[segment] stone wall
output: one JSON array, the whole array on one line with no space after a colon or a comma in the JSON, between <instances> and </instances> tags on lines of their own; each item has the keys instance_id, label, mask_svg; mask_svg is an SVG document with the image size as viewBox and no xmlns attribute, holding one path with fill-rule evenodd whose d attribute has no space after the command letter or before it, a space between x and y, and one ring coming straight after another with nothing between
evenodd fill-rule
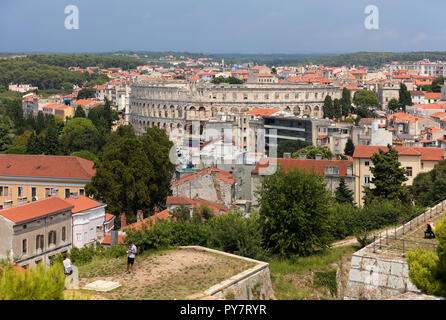
<instances>
[{"instance_id":1,"label":"stone wall","mask_svg":"<svg viewBox=\"0 0 446 320\"><path fill-rule=\"evenodd\" d=\"M216 250L198 246L187 246L182 248L192 249L205 251L243 260L256 263L255 266L217 284L208 289L203 293L206 295L217 299L234 300L268 300L275 299L272 287L269 270L269 264L265 262L239 256Z\"/></svg>"},{"instance_id":2,"label":"stone wall","mask_svg":"<svg viewBox=\"0 0 446 320\"><path fill-rule=\"evenodd\" d=\"M375 247L380 247L381 242L384 243L387 237L392 238L404 234L405 230L408 230L415 226L426 223L427 220L435 215L442 214L446 208L446 200L445 200L393 231L382 232L387 235L382 238L379 234L379 239L358 251L352 255L351 265L346 289L344 293L344 300L351 300L361 299L374 300L387 299L407 293L419 294L421 292L412 283L409 279L409 266L402 254L398 257L386 258L377 254L373 253Z\"/></svg>"}]
</instances>

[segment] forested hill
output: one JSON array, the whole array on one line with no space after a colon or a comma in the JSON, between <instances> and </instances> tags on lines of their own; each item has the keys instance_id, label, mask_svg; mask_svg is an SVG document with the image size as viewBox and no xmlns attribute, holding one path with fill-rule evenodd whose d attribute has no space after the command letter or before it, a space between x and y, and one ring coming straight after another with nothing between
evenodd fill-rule
<instances>
[{"instance_id":1,"label":"forested hill","mask_svg":"<svg viewBox=\"0 0 446 320\"><path fill-rule=\"evenodd\" d=\"M108 81L108 76L99 73L75 72L70 71L66 68L42 63L39 63L28 58L19 58L17 59L0 60L0 92L8 87L9 83L18 84L22 83L36 86L41 90L69 88L72 89L73 84L80 86L87 81L90 85L94 85L104 83Z\"/></svg>"},{"instance_id":2,"label":"forested hill","mask_svg":"<svg viewBox=\"0 0 446 320\"><path fill-rule=\"evenodd\" d=\"M252 63L262 65L274 66L291 65L311 63L316 64L320 64L328 66L358 66L379 67L384 64L388 64L394 61L404 62L409 61L417 61L426 58L432 61L441 60L446 60L446 51L438 51L436 52L411 52L403 53L381 52L361 52L345 54L329 55L322 56L318 55L309 56L269 54L269 55L240 55L220 55L216 54L215 56L220 56L225 58L225 64L231 64Z\"/></svg>"},{"instance_id":3,"label":"forested hill","mask_svg":"<svg viewBox=\"0 0 446 320\"><path fill-rule=\"evenodd\" d=\"M143 64L141 61L119 57L109 57L91 54L74 54L70 55L64 54L34 54L27 57L27 58L38 63L53 66L57 66L65 68L72 67L86 68L87 67L114 68L120 68L123 70L133 69Z\"/></svg>"}]
</instances>

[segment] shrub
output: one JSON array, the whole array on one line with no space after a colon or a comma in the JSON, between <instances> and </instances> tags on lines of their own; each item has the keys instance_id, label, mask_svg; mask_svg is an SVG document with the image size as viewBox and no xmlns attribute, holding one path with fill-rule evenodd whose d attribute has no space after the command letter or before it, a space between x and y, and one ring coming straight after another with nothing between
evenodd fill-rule
<instances>
[{"instance_id":1,"label":"shrub","mask_svg":"<svg viewBox=\"0 0 446 320\"><path fill-rule=\"evenodd\" d=\"M407 252L407 260L410 266L409 273L409 277L413 284L419 289L428 294L432 295L439 293L440 285L437 279L435 279L434 272L439 260L437 255L433 252L428 251L423 248L418 248L413 252Z\"/></svg>"},{"instance_id":2,"label":"shrub","mask_svg":"<svg viewBox=\"0 0 446 320\"><path fill-rule=\"evenodd\" d=\"M313 282L313 286L316 288L322 287L326 287L330 292L333 297L336 297L338 288L336 279L337 271L336 269L331 269L333 270L319 272L315 272L314 275Z\"/></svg>"},{"instance_id":3,"label":"shrub","mask_svg":"<svg viewBox=\"0 0 446 320\"><path fill-rule=\"evenodd\" d=\"M64 298L65 276L64 275L62 265L55 265L51 266L45 271L43 264L39 264L35 267L29 269L25 272L18 271L9 266L4 267L1 272L0 281L0 300L63 300Z\"/></svg>"},{"instance_id":4,"label":"shrub","mask_svg":"<svg viewBox=\"0 0 446 320\"><path fill-rule=\"evenodd\" d=\"M243 256L260 259L264 257L264 252L261 246L262 240L262 236L257 213L253 212L249 218L245 218L240 212L229 212L229 213L210 219L208 223L209 246L216 249Z\"/></svg>"},{"instance_id":5,"label":"shrub","mask_svg":"<svg viewBox=\"0 0 446 320\"><path fill-rule=\"evenodd\" d=\"M193 245L199 245L204 246L207 244L208 234L206 226L199 224L191 223L187 223L183 221L180 221L172 223L172 245L184 246Z\"/></svg>"},{"instance_id":6,"label":"shrub","mask_svg":"<svg viewBox=\"0 0 446 320\"><path fill-rule=\"evenodd\" d=\"M348 203L338 203L334 202L330 208L330 217L331 233L334 239L343 239L348 236L353 234L356 223L356 219L359 214L360 209Z\"/></svg>"}]
</instances>

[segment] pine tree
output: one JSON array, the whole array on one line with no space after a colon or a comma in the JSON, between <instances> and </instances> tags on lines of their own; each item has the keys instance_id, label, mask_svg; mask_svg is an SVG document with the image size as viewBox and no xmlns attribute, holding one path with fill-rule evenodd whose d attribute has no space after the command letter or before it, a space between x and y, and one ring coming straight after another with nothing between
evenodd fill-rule
<instances>
[{"instance_id":1,"label":"pine tree","mask_svg":"<svg viewBox=\"0 0 446 320\"><path fill-rule=\"evenodd\" d=\"M44 115L42 111L39 111L37 116L36 125L36 132L38 136L44 129L45 127L45 119Z\"/></svg>"},{"instance_id":2,"label":"pine tree","mask_svg":"<svg viewBox=\"0 0 446 320\"><path fill-rule=\"evenodd\" d=\"M26 151L27 154L43 154L45 151L45 147L41 137L35 134L37 133L33 132L28 141Z\"/></svg>"},{"instance_id":3,"label":"pine tree","mask_svg":"<svg viewBox=\"0 0 446 320\"><path fill-rule=\"evenodd\" d=\"M353 191L346 186L344 178L341 178L340 181L339 185L335 192L335 198L338 203L346 203L353 204Z\"/></svg>"},{"instance_id":4,"label":"pine tree","mask_svg":"<svg viewBox=\"0 0 446 320\"><path fill-rule=\"evenodd\" d=\"M347 117L350 112L351 108L351 95L350 90L349 90L345 87L344 86L342 93L341 103L342 109L342 115Z\"/></svg>"},{"instance_id":5,"label":"pine tree","mask_svg":"<svg viewBox=\"0 0 446 320\"><path fill-rule=\"evenodd\" d=\"M396 149L388 145L388 151L379 150L379 153L375 153L371 158L373 164L370 168L373 177L369 182L374 185L374 189L369 187L365 188L365 196L364 200L367 205L374 198L378 198L390 200L399 200L403 203L409 203L410 199L410 195L407 186L402 184L409 179L406 177L406 169L402 167L400 162L398 160L398 153Z\"/></svg>"},{"instance_id":6,"label":"pine tree","mask_svg":"<svg viewBox=\"0 0 446 320\"><path fill-rule=\"evenodd\" d=\"M48 128L47 133L45 139L45 154L50 155L57 155L59 151L59 136L57 128L55 124L51 124Z\"/></svg>"},{"instance_id":7,"label":"pine tree","mask_svg":"<svg viewBox=\"0 0 446 320\"><path fill-rule=\"evenodd\" d=\"M79 117L86 118L86 115L84 110L81 106L77 106L75 113L74 118Z\"/></svg>"},{"instance_id":8,"label":"pine tree","mask_svg":"<svg viewBox=\"0 0 446 320\"><path fill-rule=\"evenodd\" d=\"M412 101L410 92L407 89L406 85L403 83L401 83L399 91L399 102L400 106L403 110L404 111L406 110L406 106L412 106Z\"/></svg>"},{"instance_id":9,"label":"pine tree","mask_svg":"<svg viewBox=\"0 0 446 320\"><path fill-rule=\"evenodd\" d=\"M348 156L353 156L354 151L355 149L355 145L354 145L352 140L350 139L348 139L346 145L345 144L344 154Z\"/></svg>"},{"instance_id":10,"label":"pine tree","mask_svg":"<svg viewBox=\"0 0 446 320\"><path fill-rule=\"evenodd\" d=\"M324 101L323 110L323 117L326 118L333 119L334 115L333 108L333 102L331 96L327 95Z\"/></svg>"}]
</instances>

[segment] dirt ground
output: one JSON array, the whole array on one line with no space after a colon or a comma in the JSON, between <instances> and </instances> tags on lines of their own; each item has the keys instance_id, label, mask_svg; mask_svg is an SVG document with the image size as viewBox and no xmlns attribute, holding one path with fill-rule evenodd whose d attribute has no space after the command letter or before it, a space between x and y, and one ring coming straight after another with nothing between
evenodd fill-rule
<instances>
[{"instance_id":1,"label":"dirt ground","mask_svg":"<svg viewBox=\"0 0 446 320\"><path fill-rule=\"evenodd\" d=\"M210 287L255 265L243 260L226 257L211 253L194 250L173 250L146 257L136 257L134 274L125 274L125 268L109 276L103 276L87 278L81 278L79 283L81 288L87 284L97 280L106 280L120 283L121 287L109 292L93 292L91 299L184 299L193 294L204 291Z\"/></svg>"}]
</instances>

